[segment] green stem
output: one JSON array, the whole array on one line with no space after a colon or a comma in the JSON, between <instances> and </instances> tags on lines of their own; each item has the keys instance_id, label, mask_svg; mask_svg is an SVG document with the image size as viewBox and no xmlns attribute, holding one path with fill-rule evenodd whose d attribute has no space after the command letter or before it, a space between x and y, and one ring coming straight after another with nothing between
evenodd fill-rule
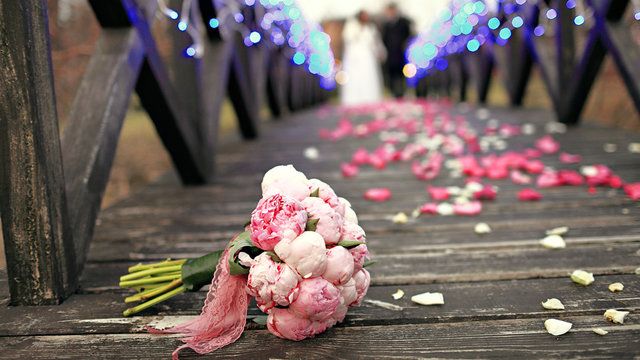
<instances>
[{"instance_id":1,"label":"green stem","mask_svg":"<svg viewBox=\"0 0 640 360\"><path fill-rule=\"evenodd\" d=\"M172 289L182 284L182 279L177 279L165 285L156 288L141 292L135 295L126 298L125 303L147 300L156 296Z\"/></svg>"},{"instance_id":2,"label":"green stem","mask_svg":"<svg viewBox=\"0 0 640 360\"><path fill-rule=\"evenodd\" d=\"M136 287L142 285L157 283L172 281L180 278L180 273L177 274L166 276L149 277L137 280L125 281L120 282L119 285L121 287Z\"/></svg>"},{"instance_id":3,"label":"green stem","mask_svg":"<svg viewBox=\"0 0 640 360\"><path fill-rule=\"evenodd\" d=\"M128 309L123 312L123 316L130 316L147 308L163 301L181 293L185 291L185 287L181 286L171 291L139 305Z\"/></svg>"},{"instance_id":4,"label":"green stem","mask_svg":"<svg viewBox=\"0 0 640 360\"><path fill-rule=\"evenodd\" d=\"M144 265L140 263L134 266L129 268L128 271L130 273L134 272L148 269L153 268L163 267L183 264L187 259L176 260L172 260L168 259L162 262L149 264Z\"/></svg>"},{"instance_id":5,"label":"green stem","mask_svg":"<svg viewBox=\"0 0 640 360\"><path fill-rule=\"evenodd\" d=\"M120 277L120 281L125 281L143 277L147 276L160 274L167 273L176 272L181 270L182 265L175 265L173 266L167 266L152 268L140 271L137 271Z\"/></svg>"}]
</instances>

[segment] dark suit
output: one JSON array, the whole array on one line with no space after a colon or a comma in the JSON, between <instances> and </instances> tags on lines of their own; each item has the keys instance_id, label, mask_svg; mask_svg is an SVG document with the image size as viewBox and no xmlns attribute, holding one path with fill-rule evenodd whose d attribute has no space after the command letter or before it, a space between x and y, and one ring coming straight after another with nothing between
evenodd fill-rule
<instances>
[{"instance_id":1,"label":"dark suit","mask_svg":"<svg viewBox=\"0 0 640 360\"><path fill-rule=\"evenodd\" d=\"M387 58L384 68L388 83L394 97L398 98L402 96L404 92L404 80L402 71L405 64L405 59L404 52L406 47L406 43L410 35L410 23L408 19L400 16L393 20L387 21L383 26L382 39L387 51Z\"/></svg>"}]
</instances>

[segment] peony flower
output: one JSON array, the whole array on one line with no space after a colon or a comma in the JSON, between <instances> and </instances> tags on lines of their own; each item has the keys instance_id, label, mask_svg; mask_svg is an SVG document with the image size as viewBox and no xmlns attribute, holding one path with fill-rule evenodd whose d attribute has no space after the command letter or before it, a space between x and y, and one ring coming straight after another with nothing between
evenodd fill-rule
<instances>
[{"instance_id":1,"label":"peony flower","mask_svg":"<svg viewBox=\"0 0 640 360\"><path fill-rule=\"evenodd\" d=\"M357 224L358 224L358 220L357 215L353 209L352 210L351 205L349 201L341 197L338 198L338 199L340 203L344 208L345 209L344 214L344 222L351 222Z\"/></svg>"},{"instance_id":2,"label":"peony flower","mask_svg":"<svg viewBox=\"0 0 640 360\"><path fill-rule=\"evenodd\" d=\"M298 201L302 201L310 195L308 181L303 182L293 178L278 178L266 185L263 191L263 198L267 198L276 195L280 195L287 196Z\"/></svg>"},{"instance_id":3,"label":"peony flower","mask_svg":"<svg viewBox=\"0 0 640 360\"><path fill-rule=\"evenodd\" d=\"M337 287L332 284L328 281L320 277L313 277L315 278L305 279L300 283L298 297L291 303L290 308L297 316L315 321L322 321L327 319L332 316L340 302L340 292ZM356 290L358 284L356 279Z\"/></svg>"},{"instance_id":4,"label":"peony flower","mask_svg":"<svg viewBox=\"0 0 640 360\"><path fill-rule=\"evenodd\" d=\"M374 188L367 190L364 194L364 198L367 199L375 201L380 201L380 202L388 200L391 196L391 191L387 188Z\"/></svg>"},{"instance_id":5,"label":"peony flower","mask_svg":"<svg viewBox=\"0 0 640 360\"><path fill-rule=\"evenodd\" d=\"M261 199L256 208L252 213L250 226L252 243L257 247L266 251L271 251L281 241L287 239L292 240L301 234L306 227L307 219L307 213L302 204L296 200L282 195L277 194L266 198Z\"/></svg>"},{"instance_id":6,"label":"peony flower","mask_svg":"<svg viewBox=\"0 0 640 360\"><path fill-rule=\"evenodd\" d=\"M537 191L533 189L529 188L526 188L519 191L517 196L520 201L536 201L541 199L542 198L541 194Z\"/></svg>"},{"instance_id":7,"label":"peony flower","mask_svg":"<svg viewBox=\"0 0 640 360\"><path fill-rule=\"evenodd\" d=\"M321 198L313 197L308 197L301 202L309 216L310 220L318 220L315 231L316 232L321 235L327 245L336 244L340 239L342 226L344 221L342 216L335 211L329 204L324 202ZM338 203L337 196L335 199L336 204Z\"/></svg>"},{"instance_id":8,"label":"peony flower","mask_svg":"<svg viewBox=\"0 0 640 360\"><path fill-rule=\"evenodd\" d=\"M334 209L337 211L340 207L340 203L336 194L334 190L327 184L317 179L310 179L309 182L308 194L314 193L317 189L318 195L317 197L321 199ZM343 210L341 216L345 215Z\"/></svg>"},{"instance_id":9,"label":"peony flower","mask_svg":"<svg viewBox=\"0 0 640 360\"><path fill-rule=\"evenodd\" d=\"M360 305L366 294L370 284L370 276L369 272L365 269L361 269L360 271L356 273L353 277L355 281L355 285L357 293L357 298L355 302L350 305L352 306L356 306Z\"/></svg>"},{"instance_id":10,"label":"peony flower","mask_svg":"<svg viewBox=\"0 0 640 360\"><path fill-rule=\"evenodd\" d=\"M356 273L362 269L364 265L365 261L370 259L370 254L366 244L361 244L348 250L352 256L354 260L354 273Z\"/></svg>"},{"instance_id":11,"label":"peony flower","mask_svg":"<svg viewBox=\"0 0 640 360\"><path fill-rule=\"evenodd\" d=\"M297 341L313 337L317 334L321 333L326 330L327 326L323 323L300 317L290 309L286 309L274 308L272 312L268 315L267 322L267 327L271 333L281 338Z\"/></svg>"},{"instance_id":12,"label":"peony flower","mask_svg":"<svg viewBox=\"0 0 640 360\"><path fill-rule=\"evenodd\" d=\"M274 249L279 258L292 267L304 278L320 276L326 269L327 263L325 242L321 235L315 232L305 231L299 236L292 240L287 239L278 243Z\"/></svg>"},{"instance_id":13,"label":"peony flower","mask_svg":"<svg viewBox=\"0 0 640 360\"><path fill-rule=\"evenodd\" d=\"M286 306L290 305L296 298L299 291L298 284L302 279L295 270L285 263L277 263L266 253L262 253L255 258L255 262L251 267L248 277L247 286L248 293L256 298L257 304L262 311L268 314L275 305Z\"/></svg>"},{"instance_id":14,"label":"peony flower","mask_svg":"<svg viewBox=\"0 0 640 360\"><path fill-rule=\"evenodd\" d=\"M335 285L342 285L349 281L352 278L354 270L354 261L353 257L347 249L341 246L336 246L326 251L327 259L327 267L325 271L322 275L323 278Z\"/></svg>"},{"instance_id":15,"label":"peony flower","mask_svg":"<svg viewBox=\"0 0 640 360\"><path fill-rule=\"evenodd\" d=\"M278 179L287 179L298 182L305 183L308 181L306 177L303 173L298 171L291 165L281 165L273 168L266 172L263 178L261 186L262 191L264 192L265 188L272 183Z\"/></svg>"},{"instance_id":16,"label":"peony flower","mask_svg":"<svg viewBox=\"0 0 640 360\"><path fill-rule=\"evenodd\" d=\"M358 241L365 242L365 232L358 224L346 221L345 221L343 225L340 241Z\"/></svg>"},{"instance_id":17,"label":"peony flower","mask_svg":"<svg viewBox=\"0 0 640 360\"><path fill-rule=\"evenodd\" d=\"M358 295L356 288L356 280L352 277L348 282L343 285L338 287L341 292L341 297L345 305L350 306L356 302Z\"/></svg>"}]
</instances>

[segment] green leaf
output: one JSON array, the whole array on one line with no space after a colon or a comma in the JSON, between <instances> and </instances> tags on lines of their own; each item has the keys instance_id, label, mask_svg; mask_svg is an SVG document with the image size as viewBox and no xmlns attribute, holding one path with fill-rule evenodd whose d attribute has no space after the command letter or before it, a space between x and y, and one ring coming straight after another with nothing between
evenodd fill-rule
<instances>
[{"instance_id":1,"label":"green leaf","mask_svg":"<svg viewBox=\"0 0 640 360\"><path fill-rule=\"evenodd\" d=\"M365 242L354 240L345 240L338 242L338 244L336 245L342 246L346 248L352 248L365 243Z\"/></svg>"},{"instance_id":2,"label":"green leaf","mask_svg":"<svg viewBox=\"0 0 640 360\"><path fill-rule=\"evenodd\" d=\"M370 261L366 261L363 265L363 268L365 268L376 263L378 261L376 260L368 260Z\"/></svg>"},{"instance_id":3,"label":"green leaf","mask_svg":"<svg viewBox=\"0 0 640 360\"><path fill-rule=\"evenodd\" d=\"M251 320L255 323L261 325L266 326L268 316L266 315L260 315L256 316Z\"/></svg>"},{"instance_id":4,"label":"green leaf","mask_svg":"<svg viewBox=\"0 0 640 360\"><path fill-rule=\"evenodd\" d=\"M238 252L243 251L250 255L253 258L264 251L254 246L250 239L250 231L247 230L234 238L228 245L230 252L229 266L231 275L240 275L249 273L249 268L245 267L241 265L237 262L237 256Z\"/></svg>"},{"instance_id":5,"label":"green leaf","mask_svg":"<svg viewBox=\"0 0 640 360\"><path fill-rule=\"evenodd\" d=\"M317 229L317 225L319 221L319 219L309 219L307 222L305 231L314 231Z\"/></svg>"},{"instance_id":6,"label":"green leaf","mask_svg":"<svg viewBox=\"0 0 640 360\"><path fill-rule=\"evenodd\" d=\"M310 195L310 197L319 197L319 188L316 188Z\"/></svg>"},{"instance_id":7,"label":"green leaf","mask_svg":"<svg viewBox=\"0 0 640 360\"><path fill-rule=\"evenodd\" d=\"M182 265L181 272L181 276L184 288L188 291L197 291L205 285L210 284L213 278L216 266L224 250L220 250L194 259L189 259Z\"/></svg>"},{"instance_id":8,"label":"green leaf","mask_svg":"<svg viewBox=\"0 0 640 360\"><path fill-rule=\"evenodd\" d=\"M267 251L266 253L271 257L274 262L282 262L282 261L274 251Z\"/></svg>"},{"instance_id":9,"label":"green leaf","mask_svg":"<svg viewBox=\"0 0 640 360\"><path fill-rule=\"evenodd\" d=\"M243 229L250 225L251 224L251 220L249 220L243 225Z\"/></svg>"}]
</instances>

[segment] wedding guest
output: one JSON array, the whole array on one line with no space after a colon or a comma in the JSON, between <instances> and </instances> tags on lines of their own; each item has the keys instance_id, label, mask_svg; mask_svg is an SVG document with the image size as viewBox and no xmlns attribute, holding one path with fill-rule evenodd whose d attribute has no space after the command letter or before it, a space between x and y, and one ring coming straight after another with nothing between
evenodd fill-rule
<instances>
[{"instance_id":1,"label":"wedding guest","mask_svg":"<svg viewBox=\"0 0 640 360\"><path fill-rule=\"evenodd\" d=\"M403 68L405 64L405 59L404 52L406 48L406 43L410 36L410 23L408 19L400 15L397 7L393 2L387 6L385 13L385 21L383 25L382 36L383 42L386 48L387 56L384 66L385 76L389 87L394 97L399 98L404 95L405 87L405 83L403 75Z\"/></svg>"},{"instance_id":2,"label":"wedding guest","mask_svg":"<svg viewBox=\"0 0 640 360\"><path fill-rule=\"evenodd\" d=\"M343 66L342 70L346 74L346 78L341 88L340 96L341 104L346 105L358 105L379 102L382 98L383 86L380 62L384 60L386 53L376 26L371 22L369 14L365 11L360 11L356 19L347 20L342 34L344 46Z\"/></svg>"}]
</instances>

